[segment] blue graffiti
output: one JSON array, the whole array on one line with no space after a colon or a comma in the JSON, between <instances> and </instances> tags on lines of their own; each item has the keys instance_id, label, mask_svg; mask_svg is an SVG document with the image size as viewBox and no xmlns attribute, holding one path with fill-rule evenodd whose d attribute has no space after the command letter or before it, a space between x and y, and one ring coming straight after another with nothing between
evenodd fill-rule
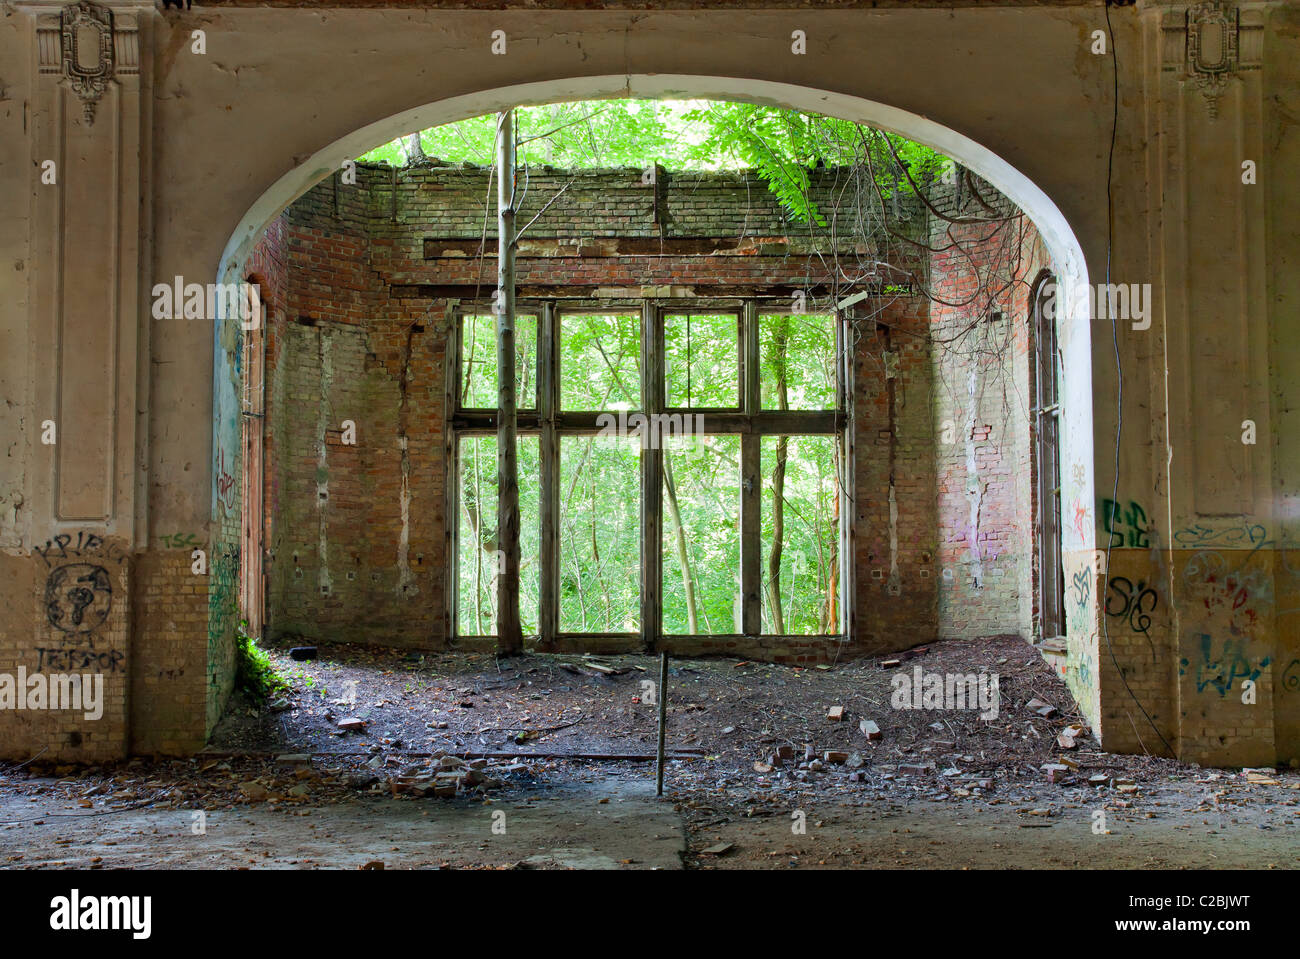
<instances>
[{"instance_id":1,"label":"blue graffiti","mask_svg":"<svg viewBox=\"0 0 1300 959\"><path fill-rule=\"evenodd\" d=\"M1197 635L1200 641L1201 659L1197 665L1196 674L1197 693L1204 692L1207 686L1213 687L1222 698L1229 690L1237 688L1239 680L1256 681L1270 662L1270 657L1263 657L1256 666L1252 666L1250 659L1245 655L1241 641L1232 639L1224 641L1222 655L1215 659L1212 650L1211 635L1202 633ZM1190 664L1188 659L1184 658L1180 660L1179 676L1184 675Z\"/></svg>"}]
</instances>

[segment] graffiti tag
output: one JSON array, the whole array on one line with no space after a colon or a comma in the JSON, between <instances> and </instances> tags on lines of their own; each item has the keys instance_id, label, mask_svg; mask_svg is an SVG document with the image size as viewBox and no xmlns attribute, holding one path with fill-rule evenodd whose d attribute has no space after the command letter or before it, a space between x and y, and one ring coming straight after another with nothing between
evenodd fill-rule
<instances>
[{"instance_id":1,"label":"graffiti tag","mask_svg":"<svg viewBox=\"0 0 1300 959\"><path fill-rule=\"evenodd\" d=\"M39 647L35 650L38 654L37 672L41 672L47 667L56 672L68 672L83 671L92 668L100 672L116 673L125 659L125 654L120 650L97 650L86 648L66 649L44 648Z\"/></svg>"},{"instance_id":2,"label":"graffiti tag","mask_svg":"<svg viewBox=\"0 0 1300 959\"><path fill-rule=\"evenodd\" d=\"M1135 586L1128 578L1121 576L1111 577L1108 585L1109 589L1105 605L1105 611L1107 615L1126 622L1133 631L1149 636L1148 630L1152 619L1148 614L1154 610L1158 604L1158 597L1155 591L1140 580Z\"/></svg>"},{"instance_id":3,"label":"graffiti tag","mask_svg":"<svg viewBox=\"0 0 1300 959\"><path fill-rule=\"evenodd\" d=\"M44 602L47 619L50 625L66 633L89 633L102 624L107 618L111 609L113 592L109 572L102 566L78 563L61 566L51 572L47 581Z\"/></svg>"},{"instance_id":4,"label":"graffiti tag","mask_svg":"<svg viewBox=\"0 0 1300 959\"><path fill-rule=\"evenodd\" d=\"M1086 567L1074 574L1072 581L1072 588L1074 592L1074 600L1077 607L1085 607L1091 602L1093 573L1091 567Z\"/></svg>"},{"instance_id":5,"label":"graffiti tag","mask_svg":"<svg viewBox=\"0 0 1300 959\"><path fill-rule=\"evenodd\" d=\"M1105 531L1110 537L1109 548L1129 547L1134 548L1148 548L1150 544L1148 537L1147 517L1143 508L1136 502L1130 501L1127 508L1123 508L1121 504L1111 499L1103 498L1100 502L1099 514Z\"/></svg>"},{"instance_id":6,"label":"graffiti tag","mask_svg":"<svg viewBox=\"0 0 1300 959\"><path fill-rule=\"evenodd\" d=\"M1263 658L1254 666L1244 652L1242 643L1237 640L1225 640L1221 656L1213 656L1211 635L1197 634L1200 641L1201 658L1197 665L1196 676L1197 693L1204 692L1207 687L1212 687L1222 698L1230 690L1235 689L1240 680L1256 681L1271 661L1267 656ZM1179 675L1183 675L1190 662L1185 658L1180 661Z\"/></svg>"},{"instance_id":7,"label":"graffiti tag","mask_svg":"<svg viewBox=\"0 0 1300 959\"><path fill-rule=\"evenodd\" d=\"M233 511L237 504L237 489L235 477L227 472L224 457L224 450L219 448L215 474L216 488L219 500L227 512Z\"/></svg>"}]
</instances>

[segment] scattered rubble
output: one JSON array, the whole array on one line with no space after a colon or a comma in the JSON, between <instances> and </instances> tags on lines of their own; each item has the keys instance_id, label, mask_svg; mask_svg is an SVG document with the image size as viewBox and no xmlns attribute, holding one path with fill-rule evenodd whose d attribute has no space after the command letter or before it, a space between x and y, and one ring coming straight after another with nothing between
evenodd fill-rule
<instances>
[{"instance_id":1,"label":"scattered rubble","mask_svg":"<svg viewBox=\"0 0 1300 959\"><path fill-rule=\"evenodd\" d=\"M313 807L370 798L419 802L489 802L518 797L601 770L652 781L658 705L640 702L640 675L659 666L653 657L526 656L509 661L474 653L430 653L412 660L396 650L351 646L320 649L324 658L291 665L285 650L270 652L279 670L293 679L282 704L233 703L207 752L188 760L133 761L94 768L39 762L0 770L0 786L48 804L65 802L75 815L133 808L215 809L257 804L302 816ZM783 815L814 802L871 806L889 800L1058 809L1102 805L1116 815L1152 815L1171 786L1195 792L1185 811L1220 814L1267 796L1278 808L1300 803L1300 776L1268 767L1220 772L1147 756L1103 753L1059 680L1034 650L1012 639L934 644L909 658L924 657L926 671L967 673L985 668L999 673L999 716L985 721L976 710L890 710L890 675L874 660L843 662L825 670L719 659L670 662L667 791L683 803L689 820L705 822L746 810ZM839 710L840 721L829 721L828 700Z\"/></svg>"}]
</instances>

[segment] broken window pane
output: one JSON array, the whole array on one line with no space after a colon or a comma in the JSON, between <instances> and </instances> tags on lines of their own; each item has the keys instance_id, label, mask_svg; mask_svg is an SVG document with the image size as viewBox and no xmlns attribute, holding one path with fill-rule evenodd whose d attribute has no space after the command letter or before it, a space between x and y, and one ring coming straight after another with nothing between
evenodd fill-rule
<instances>
[{"instance_id":1,"label":"broken window pane","mask_svg":"<svg viewBox=\"0 0 1300 959\"><path fill-rule=\"evenodd\" d=\"M740 440L739 436L701 436L698 442L683 450L665 449L663 503L663 629L666 634L731 634L741 632L740 537Z\"/></svg>"},{"instance_id":2,"label":"broken window pane","mask_svg":"<svg viewBox=\"0 0 1300 959\"><path fill-rule=\"evenodd\" d=\"M836 401L835 346L835 317L830 314L799 315L795 314L761 314L759 318L760 362L760 387L763 410L813 410L834 409Z\"/></svg>"},{"instance_id":3,"label":"broken window pane","mask_svg":"<svg viewBox=\"0 0 1300 959\"><path fill-rule=\"evenodd\" d=\"M805 435L784 437L764 436L761 441L762 504L761 508L762 628L766 634L791 635L833 634L839 632L839 487L837 481L838 437Z\"/></svg>"},{"instance_id":4,"label":"broken window pane","mask_svg":"<svg viewBox=\"0 0 1300 959\"><path fill-rule=\"evenodd\" d=\"M496 317L491 314L463 315L461 330L461 353L462 357L460 407L468 409L496 409L498 404L497 349ZM537 316L532 314L516 314L516 409L531 410L537 407Z\"/></svg>"},{"instance_id":5,"label":"broken window pane","mask_svg":"<svg viewBox=\"0 0 1300 959\"><path fill-rule=\"evenodd\" d=\"M458 595L458 634L465 636L495 636L497 575L502 561L497 548L497 444L494 436L466 436L459 440ZM538 435L521 434L517 437L520 522L520 612L523 634L536 635L538 620L540 528L540 453Z\"/></svg>"},{"instance_id":6,"label":"broken window pane","mask_svg":"<svg viewBox=\"0 0 1300 959\"><path fill-rule=\"evenodd\" d=\"M670 408L738 408L740 404L739 317L734 314L703 314L669 313L664 319L666 393L666 405Z\"/></svg>"},{"instance_id":7,"label":"broken window pane","mask_svg":"<svg viewBox=\"0 0 1300 959\"><path fill-rule=\"evenodd\" d=\"M618 314L563 313L560 322L560 408L567 411L633 410L641 408L641 375L640 371L641 317L639 313Z\"/></svg>"},{"instance_id":8,"label":"broken window pane","mask_svg":"<svg viewBox=\"0 0 1300 959\"><path fill-rule=\"evenodd\" d=\"M639 631L640 624L640 487L639 440L589 436L561 436L560 459L560 576L559 629L564 632L611 633Z\"/></svg>"}]
</instances>

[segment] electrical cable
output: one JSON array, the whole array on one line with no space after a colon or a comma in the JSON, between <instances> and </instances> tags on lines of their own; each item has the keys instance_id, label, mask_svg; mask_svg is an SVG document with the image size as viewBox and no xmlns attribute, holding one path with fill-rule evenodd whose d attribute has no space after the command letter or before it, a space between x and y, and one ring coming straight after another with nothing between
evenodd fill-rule
<instances>
[{"instance_id":1,"label":"electrical cable","mask_svg":"<svg viewBox=\"0 0 1300 959\"><path fill-rule=\"evenodd\" d=\"M1107 239L1106 262L1107 310L1111 323L1117 374L1117 418L1114 453L1114 474L1111 504L1118 504L1121 442L1123 423L1123 383L1122 362L1118 339L1118 326L1114 308L1110 300L1112 256L1114 233L1113 186L1113 166L1117 137L1119 93L1117 52L1110 16L1111 0L1106 0L1104 7L1107 31L1113 67L1113 103L1112 126L1107 163ZM1129 684L1115 654L1109 633L1105 603L1103 602L1100 611L1102 630L1110 657L1123 686L1171 755L1177 754ZM1106 555L1106 576L1109 576L1111 552L1113 548L1113 535L1108 541ZM1090 313L1085 320L1090 323L1092 319ZM1109 521L1104 528L1110 529Z\"/></svg>"}]
</instances>

